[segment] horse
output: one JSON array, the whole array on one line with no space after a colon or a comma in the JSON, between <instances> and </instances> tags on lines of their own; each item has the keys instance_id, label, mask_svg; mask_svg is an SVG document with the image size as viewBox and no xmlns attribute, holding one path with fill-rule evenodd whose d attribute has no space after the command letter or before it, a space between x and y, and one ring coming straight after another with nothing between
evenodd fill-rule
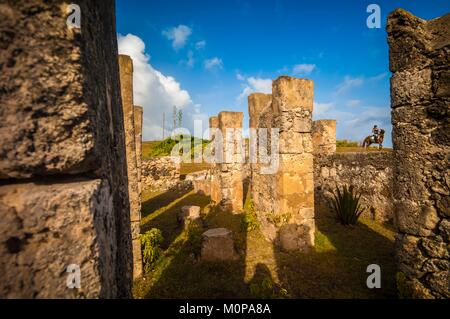
<instances>
[{"instance_id":1,"label":"horse","mask_svg":"<svg viewBox=\"0 0 450 319\"><path fill-rule=\"evenodd\" d=\"M377 144L379 145L379 149L382 149L382 142L383 144L385 130L381 128L380 133L376 141L375 141L371 138L374 136L367 136L364 140L362 144L362 147L366 149L372 144Z\"/></svg>"}]
</instances>

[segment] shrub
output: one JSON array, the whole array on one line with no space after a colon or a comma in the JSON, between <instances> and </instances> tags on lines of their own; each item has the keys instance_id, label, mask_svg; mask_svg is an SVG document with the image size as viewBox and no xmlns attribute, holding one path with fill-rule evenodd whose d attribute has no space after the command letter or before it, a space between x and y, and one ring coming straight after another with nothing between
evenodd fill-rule
<instances>
[{"instance_id":1,"label":"shrub","mask_svg":"<svg viewBox=\"0 0 450 319\"><path fill-rule=\"evenodd\" d=\"M344 140L337 140L336 142L336 146L339 147L358 147L358 142L354 141Z\"/></svg>"},{"instance_id":2,"label":"shrub","mask_svg":"<svg viewBox=\"0 0 450 319\"><path fill-rule=\"evenodd\" d=\"M252 201L250 201L246 209L246 211L242 218L241 225L242 230L248 232L253 231L259 229L260 225L255 212L254 209L254 205Z\"/></svg>"},{"instance_id":3,"label":"shrub","mask_svg":"<svg viewBox=\"0 0 450 319\"><path fill-rule=\"evenodd\" d=\"M359 216L364 212L364 208L361 206L360 201L361 194L358 194L355 190L353 186L348 187L345 185L341 191L337 185L336 187L336 191L333 195L333 199L332 204L334 210L338 218L342 224L347 225L353 225L357 223Z\"/></svg>"},{"instance_id":4,"label":"shrub","mask_svg":"<svg viewBox=\"0 0 450 319\"><path fill-rule=\"evenodd\" d=\"M143 258L144 271L147 272L151 269L156 260L160 257L162 249L161 250L160 245L163 241L162 232L156 228L152 228L152 229L141 235L141 243Z\"/></svg>"}]
</instances>

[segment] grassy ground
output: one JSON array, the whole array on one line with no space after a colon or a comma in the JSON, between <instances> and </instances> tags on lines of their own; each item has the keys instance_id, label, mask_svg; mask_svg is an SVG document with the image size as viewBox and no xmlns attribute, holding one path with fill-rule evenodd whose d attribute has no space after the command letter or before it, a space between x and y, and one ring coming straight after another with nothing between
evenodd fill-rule
<instances>
[{"instance_id":1,"label":"grassy ground","mask_svg":"<svg viewBox=\"0 0 450 319\"><path fill-rule=\"evenodd\" d=\"M337 153L350 152L391 152L392 150L392 148L384 148L381 150L378 149L378 147L370 147L366 149L365 149L361 147L337 147L336 150Z\"/></svg>"},{"instance_id":2,"label":"grassy ground","mask_svg":"<svg viewBox=\"0 0 450 319\"><path fill-rule=\"evenodd\" d=\"M164 252L151 271L135 283L133 291L136 298L390 298L395 297L394 232L390 226L380 224L363 218L358 225L350 227L341 226L336 220L329 218L317 219L315 248L307 253L282 253L267 241L258 230L248 231L246 215L252 217L248 197L245 206L246 213L234 215L219 212L210 206L210 198L189 192L170 192L156 193L146 192L143 197L142 228L143 232L155 227L163 231L164 241L162 245ZM207 228L226 227L232 230L239 256L239 260L223 263L210 263L202 262L198 259L201 241L201 233ZM201 206L204 225L192 225L188 230L177 225L176 214L184 204ZM382 288L370 290L366 286L367 275L366 269L369 264L377 264L381 266L382 276Z\"/></svg>"}]
</instances>

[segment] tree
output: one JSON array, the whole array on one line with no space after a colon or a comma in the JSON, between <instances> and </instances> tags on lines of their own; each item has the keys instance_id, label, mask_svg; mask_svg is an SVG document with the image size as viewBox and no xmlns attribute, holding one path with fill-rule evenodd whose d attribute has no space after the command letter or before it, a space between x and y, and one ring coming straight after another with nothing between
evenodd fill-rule
<instances>
[{"instance_id":1,"label":"tree","mask_svg":"<svg viewBox=\"0 0 450 319\"><path fill-rule=\"evenodd\" d=\"M181 109L179 110L178 111L178 127L181 127L182 126L182 122L183 114Z\"/></svg>"}]
</instances>

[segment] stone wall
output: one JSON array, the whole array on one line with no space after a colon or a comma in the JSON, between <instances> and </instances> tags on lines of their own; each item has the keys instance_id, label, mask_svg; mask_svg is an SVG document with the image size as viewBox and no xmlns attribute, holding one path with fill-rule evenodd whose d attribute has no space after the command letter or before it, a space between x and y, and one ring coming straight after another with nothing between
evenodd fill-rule
<instances>
[{"instance_id":1,"label":"stone wall","mask_svg":"<svg viewBox=\"0 0 450 319\"><path fill-rule=\"evenodd\" d=\"M170 189L174 187L179 183L180 179L180 165L176 158L168 157L153 157L152 159L142 160L142 170L141 174L142 178L143 190L148 190L150 189L155 191L160 190L166 190Z\"/></svg>"},{"instance_id":2,"label":"stone wall","mask_svg":"<svg viewBox=\"0 0 450 319\"><path fill-rule=\"evenodd\" d=\"M332 154L336 152L336 120L318 120L314 121L313 120L312 135L313 149L315 154Z\"/></svg>"},{"instance_id":3,"label":"stone wall","mask_svg":"<svg viewBox=\"0 0 450 319\"><path fill-rule=\"evenodd\" d=\"M119 83L114 1L78 1L82 14L81 29L69 29L66 23L67 5L58 1L31 0L2 2L0 6L0 150L0 249L0 298L23 298L130 297L132 265L131 250L131 235L125 157L124 126ZM70 289L67 285L68 274L66 270L71 263L80 267L80 289Z\"/></svg>"},{"instance_id":4,"label":"stone wall","mask_svg":"<svg viewBox=\"0 0 450 319\"><path fill-rule=\"evenodd\" d=\"M390 49L390 69L393 74L391 81L391 98L393 133L393 142L396 166L394 174L395 211L398 230L397 245L397 255L399 266L398 284L401 294L409 296L423 298L450 298L450 292L450 122L450 14L430 21L422 20L403 10L399 9L391 13L388 18L387 30Z\"/></svg>"},{"instance_id":5,"label":"stone wall","mask_svg":"<svg viewBox=\"0 0 450 319\"><path fill-rule=\"evenodd\" d=\"M393 171L394 165L393 161L394 157L392 152L362 152L360 153L337 153L329 155L325 154L315 154L314 159L314 176L316 217L334 217L334 212L332 211L331 201L337 185L341 188L344 185L352 185L362 194L361 203L367 208L362 216L371 218L382 222L389 221L393 221Z\"/></svg>"}]
</instances>

